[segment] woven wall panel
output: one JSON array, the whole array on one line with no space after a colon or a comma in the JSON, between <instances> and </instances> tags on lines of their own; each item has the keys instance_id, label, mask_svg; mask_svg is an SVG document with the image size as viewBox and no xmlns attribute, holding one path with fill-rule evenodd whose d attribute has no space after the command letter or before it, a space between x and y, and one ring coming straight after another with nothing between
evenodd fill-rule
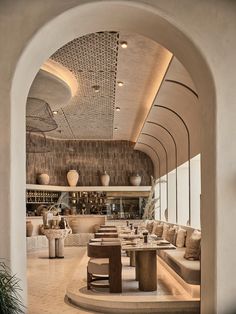
<instances>
[{"instance_id":1,"label":"woven wall panel","mask_svg":"<svg viewBox=\"0 0 236 314\"><path fill-rule=\"evenodd\" d=\"M47 149L51 151L48 153L27 153L27 183L33 184L36 183L36 177L38 173L43 173L47 172L50 176L50 185L67 185L66 173L71 169L75 169L80 172L80 176L78 185L83 186L95 186L100 185L100 175L105 169L110 176L110 185L120 186L129 185L129 176L133 173L139 173L142 177L142 181L141 185L150 185L150 176L153 175L153 165L151 159L144 153L133 149L133 143L126 141L70 141L47 139ZM43 143L41 140L37 142Z\"/></svg>"}]
</instances>

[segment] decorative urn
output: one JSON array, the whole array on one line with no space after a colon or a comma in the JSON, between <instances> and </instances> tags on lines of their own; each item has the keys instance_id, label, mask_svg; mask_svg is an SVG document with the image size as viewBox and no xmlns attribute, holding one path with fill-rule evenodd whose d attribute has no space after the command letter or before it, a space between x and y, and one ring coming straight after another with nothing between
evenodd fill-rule
<instances>
[{"instance_id":1,"label":"decorative urn","mask_svg":"<svg viewBox=\"0 0 236 314\"><path fill-rule=\"evenodd\" d=\"M50 178L48 174L46 173L41 173L43 174L38 174L37 176L37 180L38 184L43 185L48 185L50 180Z\"/></svg>"},{"instance_id":2,"label":"decorative urn","mask_svg":"<svg viewBox=\"0 0 236 314\"><path fill-rule=\"evenodd\" d=\"M130 182L132 186L139 186L141 183L141 176L138 174L134 175L133 174L130 178Z\"/></svg>"},{"instance_id":3,"label":"decorative urn","mask_svg":"<svg viewBox=\"0 0 236 314\"><path fill-rule=\"evenodd\" d=\"M102 186L109 186L110 178L110 177L107 173L105 170L103 174L101 174L100 178Z\"/></svg>"},{"instance_id":4,"label":"decorative urn","mask_svg":"<svg viewBox=\"0 0 236 314\"><path fill-rule=\"evenodd\" d=\"M67 179L69 186L75 187L77 185L79 178L79 173L75 170L69 170L67 174Z\"/></svg>"}]
</instances>

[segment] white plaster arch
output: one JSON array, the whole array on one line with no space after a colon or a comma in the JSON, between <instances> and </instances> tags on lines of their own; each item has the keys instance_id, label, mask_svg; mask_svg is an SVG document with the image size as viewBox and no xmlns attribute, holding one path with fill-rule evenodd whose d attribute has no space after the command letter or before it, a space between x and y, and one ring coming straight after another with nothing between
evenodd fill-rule
<instances>
[{"instance_id":1,"label":"white plaster arch","mask_svg":"<svg viewBox=\"0 0 236 314\"><path fill-rule=\"evenodd\" d=\"M192 77L197 88L204 115L204 125L210 126L215 130L215 120L210 118L214 116L215 100L214 84L206 57L200 51L201 47L198 47L193 38L189 37L188 31L181 26L181 20L176 20L161 10L149 5L136 1L81 1L81 4L75 6L48 20L45 24L39 25L38 30L26 44L24 51L18 57L17 64L11 86L11 156L10 199L10 222L15 234L19 231L20 237L17 242L23 246L24 240L23 226L19 227L19 221L23 221L24 214L25 160L25 103L30 86L42 63L62 45L75 38L92 32L106 30L124 30L141 34L148 37L169 49L184 65ZM206 135L203 142L203 181L202 188L204 193L209 193L211 197L205 201L204 207L214 208L214 184L208 184L214 182L215 176L215 161L213 153L215 149L214 132ZM204 295L208 294L208 300L204 306L209 308L215 306L214 276L215 272L214 267L210 268L203 264L202 279L204 283L208 282L212 283L210 287L205 284L201 291ZM20 253L16 251L14 240L11 240L10 258L13 258L12 265L14 270L25 280L25 273L21 266L25 264L25 250ZM208 248L203 245L202 257L210 247L211 253L208 262L211 266L215 256L214 237L214 225L209 233L205 233L206 226L202 225L202 232L208 242ZM205 102L208 106L204 107Z\"/></svg>"}]
</instances>

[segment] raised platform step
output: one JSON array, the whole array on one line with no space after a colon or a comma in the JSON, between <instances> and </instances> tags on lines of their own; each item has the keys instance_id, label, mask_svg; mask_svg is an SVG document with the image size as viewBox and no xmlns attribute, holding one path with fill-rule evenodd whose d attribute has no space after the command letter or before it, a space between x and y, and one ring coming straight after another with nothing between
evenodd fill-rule
<instances>
[{"instance_id":1,"label":"raised platform step","mask_svg":"<svg viewBox=\"0 0 236 314\"><path fill-rule=\"evenodd\" d=\"M140 313L146 314L153 313L199 313L200 303L199 298L193 298L168 272L159 262L158 265L158 287L156 292L141 292L138 288L138 282L134 280L135 276L135 268L129 266L129 259L126 257L122 257L122 262L123 266L122 275L123 292L120 294L113 294L109 293L108 289L90 290L88 291L86 287L86 268L88 259L85 253L83 258L79 263L72 280L68 286L66 293L69 301L79 307L92 311L96 311L102 313L121 313L125 314Z\"/></svg>"}]
</instances>

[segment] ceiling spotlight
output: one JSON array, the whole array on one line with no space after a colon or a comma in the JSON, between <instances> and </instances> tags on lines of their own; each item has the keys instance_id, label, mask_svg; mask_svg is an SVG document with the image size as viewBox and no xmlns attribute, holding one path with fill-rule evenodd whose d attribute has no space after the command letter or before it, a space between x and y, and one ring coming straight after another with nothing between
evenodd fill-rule
<instances>
[{"instance_id":1,"label":"ceiling spotlight","mask_svg":"<svg viewBox=\"0 0 236 314\"><path fill-rule=\"evenodd\" d=\"M54 115L57 115L58 113L59 112L55 110L53 111L52 111Z\"/></svg>"},{"instance_id":2,"label":"ceiling spotlight","mask_svg":"<svg viewBox=\"0 0 236 314\"><path fill-rule=\"evenodd\" d=\"M125 47L126 49L128 45L126 41L121 41L120 43L121 47L125 49Z\"/></svg>"},{"instance_id":3,"label":"ceiling spotlight","mask_svg":"<svg viewBox=\"0 0 236 314\"><path fill-rule=\"evenodd\" d=\"M100 88L100 86L99 85L95 85L93 86L92 87L95 93L96 91L96 93L99 92Z\"/></svg>"},{"instance_id":4,"label":"ceiling spotlight","mask_svg":"<svg viewBox=\"0 0 236 314\"><path fill-rule=\"evenodd\" d=\"M113 129L116 131L119 129L116 127Z\"/></svg>"},{"instance_id":5,"label":"ceiling spotlight","mask_svg":"<svg viewBox=\"0 0 236 314\"><path fill-rule=\"evenodd\" d=\"M116 111L120 111L121 110L120 107L116 107L115 109Z\"/></svg>"},{"instance_id":6,"label":"ceiling spotlight","mask_svg":"<svg viewBox=\"0 0 236 314\"><path fill-rule=\"evenodd\" d=\"M118 86L122 87L124 84L122 81L119 81L117 82Z\"/></svg>"}]
</instances>

